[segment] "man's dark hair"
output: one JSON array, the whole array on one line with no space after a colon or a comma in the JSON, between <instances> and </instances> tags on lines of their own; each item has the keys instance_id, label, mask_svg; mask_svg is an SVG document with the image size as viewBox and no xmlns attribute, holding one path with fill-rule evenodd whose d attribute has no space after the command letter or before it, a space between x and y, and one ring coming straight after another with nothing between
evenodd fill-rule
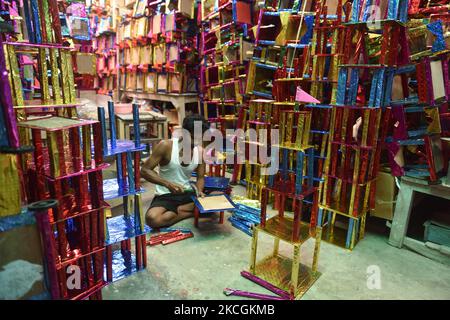
<instances>
[{"instance_id":1,"label":"man's dark hair","mask_svg":"<svg viewBox=\"0 0 450 320\"><path fill-rule=\"evenodd\" d=\"M201 115L197 114L193 114L185 117L185 118L182 125L183 129L187 130L192 135L194 135L194 130L196 121L197 122L201 122L202 134L210 128L210 125Z\"/></svg>"}]
</instances>

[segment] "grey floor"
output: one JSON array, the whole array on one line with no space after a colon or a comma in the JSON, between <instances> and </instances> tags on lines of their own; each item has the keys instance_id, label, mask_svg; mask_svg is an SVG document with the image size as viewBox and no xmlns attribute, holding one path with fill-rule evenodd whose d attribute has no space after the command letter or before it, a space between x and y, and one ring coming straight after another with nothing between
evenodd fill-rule
<instances>
[{"instance_id":1,"label":"grey floor","mask_svg":"<svg viewBox=\"0 0 450 320\"><path fill-rule=\"evenodd\" d=\"M235 297L228 297L223 294L223 289L228 287L252 292L271 293L240 276L240 272L249 266L251 238L239 230L232 227L227 219L223 225L218 224L217 216L213 216L200 220L200 229L193 228L193 219L183 221L175 226L191 228L195 237L165 246L147 247L148 264L146 269L110 285L103 290L103 299L242 299ZM391 247L387 242L387 236L366 232L366 237L350 252L322 241L318 268L322 275L301 299L450 299L450 267L431 260L408 250ZM307 242L302 248L301 257L302 261L308 262L312 255L313 243ZM144 207L148 207L153 193L152 188L147 185L148 190L144 195ZM261 238L260 251L270 250L270 239ZM234 193L243 194L244 188L239 186L234 188ZM374 270L379 272L379 282L373 282ZM282 246L280 250L288 254L291 248Z\"/></svg>"}]
</instances>

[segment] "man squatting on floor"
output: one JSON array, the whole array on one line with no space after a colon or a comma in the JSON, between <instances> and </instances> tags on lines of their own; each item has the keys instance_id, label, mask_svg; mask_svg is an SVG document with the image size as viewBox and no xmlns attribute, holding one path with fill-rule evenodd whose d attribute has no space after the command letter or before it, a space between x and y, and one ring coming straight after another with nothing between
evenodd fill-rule
<instances>
[{"instance_id":1,"label":"man squatting on floor","mask_svg":"<svg viewBox=\"0 0 450 320\"><path fill-rule=\"evenodd\" d=\"M167 227L187 218L193 217L194 205L190 196L197 195L190 182L190 179L193 171L197 171L197 180L195 185L198 191L199 196L204 196L203 192L204 186L204 177L206 166L202 158L203 154L202 141L203 133L209 129L209 124L199 115L190 115L184 119L182 128L189 132L190 140L183 143L183 136L161 141L157 144L148 160L143 165L141 171L141 176L148 181L156 185L156 189L155 196L146 214L146 224L153 228ZM202 137L195 137L198 141L194 141L194 127L196 123L202 128ZM190 147L191 157L183 156L183 150ZM159 175L154 169L159 166ZM189 140L187 136L185 139Z\"/></svg>"}]
</instances>

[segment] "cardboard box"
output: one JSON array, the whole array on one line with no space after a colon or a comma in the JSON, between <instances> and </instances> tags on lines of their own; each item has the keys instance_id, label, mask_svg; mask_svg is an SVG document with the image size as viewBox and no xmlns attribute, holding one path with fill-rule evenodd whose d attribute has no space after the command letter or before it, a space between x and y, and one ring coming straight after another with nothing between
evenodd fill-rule
<instances>
[{"instance_id":1,"label":"cardboard box","mask_svg":"<svg viewBox=\"0 0 450 320\"><path fill-rule=\"evenodd\" d=\"M388 172L382 172L380 171L377 176L376 190L375 201L375 208L371 212L371 216L379 217L383 219L392 220L394 213L397 194L397 187L395 182L395 178Z\"/></svg>"}]
</instances>

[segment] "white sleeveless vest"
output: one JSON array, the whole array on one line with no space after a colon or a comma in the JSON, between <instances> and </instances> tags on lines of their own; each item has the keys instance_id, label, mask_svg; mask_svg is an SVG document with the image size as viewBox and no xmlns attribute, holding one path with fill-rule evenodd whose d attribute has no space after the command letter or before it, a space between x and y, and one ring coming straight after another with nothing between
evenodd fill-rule
<instances>
[{"instance_id":1,"label":"white sleeveless vest","mask_svg":"<svg viewBox=\"0 0 450 320\"><path fill-rule=\"evenodd\" d=\"M187 166L182 166L180 162L179 155L179 142L178 138L172 138L172 149L170 162L164 166L159 165L159 176L167 181L181 185L184 189L184 191L193 191L193 190L189 182L193 171L198 167L199 161L199 155L198 148L194 147L192 154L192 159L191 163ZM160 195L170 193L169 189L165 187L160 185L156 185L156 195Z\"/></svg>"}]
</instances>

